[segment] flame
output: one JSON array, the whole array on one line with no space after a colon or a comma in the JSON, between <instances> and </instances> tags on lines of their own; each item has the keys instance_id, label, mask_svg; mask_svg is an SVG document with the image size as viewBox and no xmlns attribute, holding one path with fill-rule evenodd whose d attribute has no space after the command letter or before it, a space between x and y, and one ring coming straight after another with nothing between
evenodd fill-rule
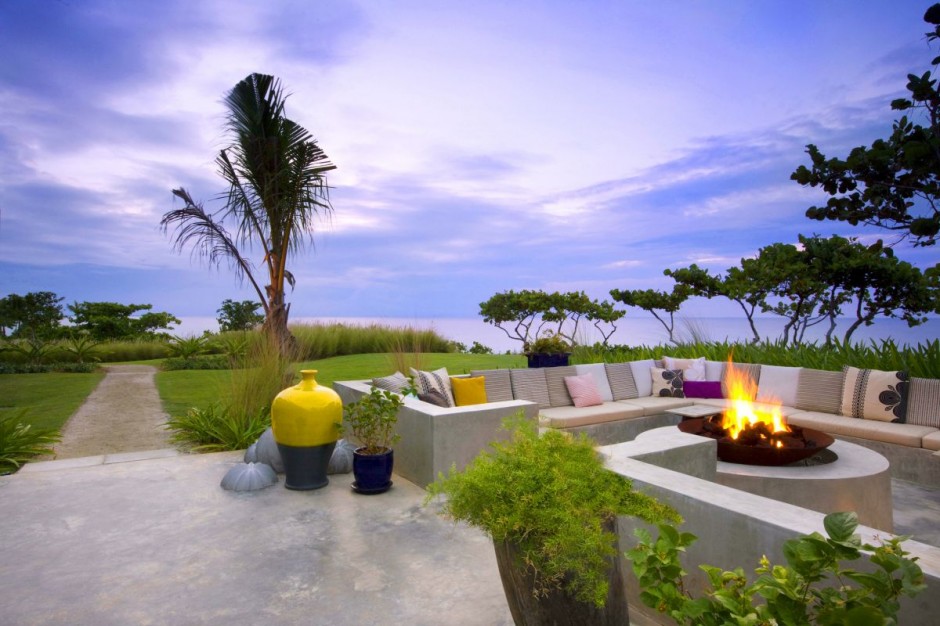
<instances>
[{"instance_id":1,"label":"flame","mask_svg":"<svg viewBox=\"0 0 940 626\"><path fill-rule=\"evenodd\" d=\"M728 432L732 439L737 439L740 433L747 428L760 422L766 423L772 433L785 432L791 432L782 415L780 403L765 403L771 406L756 407L754 403L757 393L757 385L745 371L736 369L729 356L725 377L730 405L724 412L721 426ZM774 443L778 449L783 447L782 442L778 441Z\"/></svg>"}]
</instances>

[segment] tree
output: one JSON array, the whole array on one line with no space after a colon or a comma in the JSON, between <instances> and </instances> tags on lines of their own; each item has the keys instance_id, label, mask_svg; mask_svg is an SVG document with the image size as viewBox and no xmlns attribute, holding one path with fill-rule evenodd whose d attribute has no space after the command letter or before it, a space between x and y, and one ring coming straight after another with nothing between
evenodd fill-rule
<instances>
[{"instance_id":1,"label":"tree","mask_svg":"<svg viewBox=\"0 0 940 626\"><path fill-rule=\"evenodd\" d=\"M909 74L907 88L910 97L895 100L890 104L893 110L910 112L924 121L922 125L903 116L893 124L893 131L887 139L878 139L868 147L855 147L845 160L834 158L828 160L814 144L807 145L812 167L800 166L790 177L803 186L819 187L830 196L825 206L813 206L805 212L810 219L845 221L852 225L866 224L901 233L901 239L910 238L915 246L931 246L936 244L940 227L940 94L935 80L928 71L921 75ZM940 4L935 4L926 11L924 20L935 27L927 35L928 42L940 38ZM932 66L940 65L940 56L932 60Z\"/></svg>"},{"instance_id":2,"label":"tree","mask_svg":"<svg viewBox=\"0 0 940 626\"><path fill-rule=\"evenodd\" d=\"M170 325L182 323L172 314L164 312L150 312L152 304L131 304L127 305L111 302L76 302L67 306L72 314L69 318L76 332L86 332L93 340L126 340L139 338L170 337L167 333L158 331L171 330ZM148 311L136 317L132 316L141 311Z\"/></svg>"},{"instance_id":3,"label":"tree","mask_svg":"<svg viewBox=\"0 0 940 626\"><path fill-rule=\"evenodd\" d=\"M613 299L628 306L634 306L650 312L665 328L670 342L675 344L679 343L674 339L674 315L685 301L692 295L692 290L684 284L675 284L672 292L662 292L650 289L644 290L626 290L612 289L610 293ZM657 311L662 311L664 315L660 315ZM664 319L668 315L668 322Z\"/></svg>"},{"instance_id":4,"label":"tree","mask_svg":"<svg viewBox=\"0 0 940 626\"><path fill-rule=\"evenodd\" d=\"M227 298L216 312L220 315L217 318L221 331L247 331L264 322L264 316L256 312L262 305L258 302L247 300L236 302Z\"/></svg>"},{"instance_id":5,"label":"tree","mask_svg":"<svg viewBox=\"0 0 940 626\"><path fill-rule=\"evenodd\" d=\"M332 212L325 173L336 168L307 130L285 116L285 95L278 80L269 75L251 74L235 86L224 99L228 110L227 129L233 142L216 159L218 170L229 186L224 206L217 214L210 214L181 187L172 193L184 202L183 208L167 212L160 222L165 233L173 229L174 248L179 251L192 243L194 251L213 267L227 260L240 280L247 279L257 294L265 315L263 329L284 350L295 343L287 325L290 307L285 298L285 285L294 286L295 280L287 268L287 260L313 238L314 217ZM260 248L268 284L262 289L248 259L242 253L239 245ZM233 237L222 224L227 219L233 219L236 229Z\"/></svg>"},{"instance_id":6,"label":"tree","mask_svg":"<svg viewBox=\"0 0 940 626\"><path fill-rule=\"evenodd\" d=\"M53 338L57 334L63 314L63 308L60 303L65 299L48 290L38 292L30 292L24 295L10 294L0 300L0 336L15 338L24 338L34 341L49 339Z\"/></svg>"},{"instance_id":7,"label":"tree","mask_svg":"<svg viewBox=\"0 0 940 626\"><path fill-rule=\"evenodd\" d=\"M552 307L549 295L542 291L528 290L515 291L510 289L508 292L497 293L485 302L480 303L480 314L483 318L485 323L489 323L502 330L510 338L527 344L539 335L540 325L533 334L530 327L545 313Z\"/></svg>"}]
</instances>

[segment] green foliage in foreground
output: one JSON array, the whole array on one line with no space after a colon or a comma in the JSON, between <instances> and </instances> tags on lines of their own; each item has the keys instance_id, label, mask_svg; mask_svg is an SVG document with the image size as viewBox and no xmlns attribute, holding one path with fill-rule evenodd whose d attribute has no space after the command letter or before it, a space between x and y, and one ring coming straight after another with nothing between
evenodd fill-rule
<instances>
[{"instance_id":1,"label":"green foliage in foreground","mask_svg":"<svg viewBox=\"0 0 940 626\"><path fill-rule=\"evenodd\" d=\"M61 439L59 433L56 429L37 428L26 422L27 409L22 409L10 414L0 417L0 475L12 473L33 456L50 452L50 446Z\"/></svg>"},{"instance_id":2,"label":"green foliage in foreground","mask_svg":"<svg viewBox=\"0 0 940 626\"><path fill-rule=\"evenodd\" d=\"M859 522L855 513L833 513L826 516L824 523L828 538L816 533L787 541L782 549L788 566L772 566L765 556L755 571L759 578L750 584L741 568L729 571L706 565L700 566L710 581L703 597L693 598L684 587L680 555L697 537L667 525L659 525L659 537L654 542L648 530L638 528L639 545L627 553L642 589L641 600L648 606L668 615L679 624L714 626L726 624L839 625L895 624L902 594L912 597L926 588L922 572L915 559L909 559L900 544L905 538L893 537L877 546L863 544L855 531ZM843 562L859 560L864 551L868 552L873 574L843 567Z\"/></svg>"},{"instance_id":3,"label":"green foliage in foreground","mask_svg":"<svg viewBox=\"0 0 940 626\"><path fill-rule=\"evenodd\" d=\"M356 402L346 404L343 408L343 421L340 425L340 431L343 436L351 434L362 447L361 453L369 455L379 455L389 449L400 439L400 435L394 432L398 413L404 402L401 395L375 387Z\"/></svg>"},{"instance_id":4,"label":"green foliage in foreground","mask_svg":"<svg viewBox=\"0 0 940 626\"><path fill-rule=\"evenodd\" d=\"M172 431L170 440L195 452L213 452L245 449L255 442L270 425L270 410L260 410L252 414L240 414L231 408L211 403L207 408L190 408L184 415L170 418L167 423L167 428Z\"/></svg>"},{"instance_id":5,"label":"green foliage in foreground","mask_svg":"<svg viewBox=\"0 0 940 626\"><path fill-rule=\"evenodd\" d=\"M616 535L604 529L604 522L618 515L634 516L651 523L679 520L675 510L647 495L634 491L628 479L606 469L594 448L595 443L582 433L577 439L552 428L540 436L536 424L525 421L521 413L514 419L507 420L505 427L512 431L511 442L492 442L493 452L482 452L460 473L454 467L446 477L442 474L428 488L427 501L436 496L447 495L440 512L456 521L463 521L484 531L496 542L507 541L517 545L528 568L534 571L538 594L562 587L579 600L603 606L608 592L607 559L615 554Z\"/></svg>"},{"instance_id":6,"label":"green foliage in foreground","mask_svg":"<svg viewBox=\"0 0 940 626\"><path fill-rule=\"evenodd\" d=\"M599 345L577 347L571 358L572 363L615 362L645 359L658 359L665 355L681 358L705 357L709 360L724 361L731 355L736 362L799 367L838 371L845 365L882 370L905 370L913 377L940 378L940 340L935 339L915 346L899 345L892 340L862 344L850 344L834 341L832 345L814 344L785 345L782 341L753 343L709 342L701 341L670 346L618 346L606 348Z\"/></svg>"}]
</instances>

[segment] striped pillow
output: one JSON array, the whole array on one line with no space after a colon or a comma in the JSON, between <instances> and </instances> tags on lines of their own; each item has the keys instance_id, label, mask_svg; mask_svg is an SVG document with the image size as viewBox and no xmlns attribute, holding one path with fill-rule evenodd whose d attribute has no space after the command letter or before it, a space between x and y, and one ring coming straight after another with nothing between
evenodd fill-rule
<instances>
[{"instance_id":1,"label":"striped pillow","mask_svg":"<svg viewBox=\"0 0 940 626\"><path fill-rule=\"evenodd\" d=\"M535 402L542 409L551 407L544 367L535 369L511 369L510 374L514 399Z\"/></svg>"},{"instance_id":2,"label":"striped pillow","mask_svg":"<svg viewBox=\"0 0 940 626\"><path fill-rule=\"evenodd\" d=\"M372 385L381 389L398 393L402 393L412 383L401 372L397 371L393 374L385 377L372 378Z\"/></svg>"},{"instance_id":3,"label":"striped pillow","mask_svg":"<svg viewBox=\"0 0 940 626\"><path fill-rule=\"evenodd\" d=\"M609 363L605 364L606 371L612 394L613 401L636 398L639 396L632 369L630 363L624 362L622 363Z\"/></svg>"},{"instance_id":4,"label":"striped pillow","mask_svg":"<svg viewBox=\"0 0 940 626\"><path fill-rule=\"evenodd\" d=\"M472 377L483 376L485 380L485 389L488 402L494 402L509 401L513 400L513 396L509 369L493 369L491 370L471 370L470 374Z\"/></svg>"},{"instance_id":5,"label":"striped pillow","mask_svg":"<svg viewBox=\"0 0 940 626\"><path fill-rule=\"evenodd\" d=\"M565 383L565 378L578 375L575 366L559 366L555 367L544 368L551 407L570 406L575 405Z\"/></svg>"},{"instance_id":6,"label":"striped pillow","mask_svg":"<svg viewBox=\"0 0 940 626\"><path fill-rule=\"evenodd\" d=\"M907 396L909 384L907 373L902 371L885 371L857 368L845 366L843 370L845 378L842 396L841 415L851 417L899 423L904 423L907 409Z\"/></svg>"},{"instance_id":7,"label":"striped pillow","mask_svg":"<svg viewBox=\"0 0 940 626\"><path fill-rule=\"evenodd\" d=\"M420 394L430 394L432 390L441 394L446 402L448 407L454 407L455 405L449 376L446 368L441 368L432 372L424 371L418 371L415 377L417 389Z\"/></svg>"},{"instance_id":8,"label":"striped pillow","mask_svg":"<svg viewBox=\"0 0 940 626\"><path fill-rule=\"evenodd\" d=\"M910 385L906 423L932 427L940 429L940 379L911 378Z\"/></svg>"},{"instance_id":9,"label":"striped pillow","mask_svg":"<svg viewBox=\"0 0 940 626\"><path fill-rule=\"evenodd\" d=\"M733 363L733 369L740 373L743 372L753 381L755 390L757 389L757 382L759 379L761 368L760 364L737 363ZM725 367L722 376L722 393L725 398L730 397L727 381L729 368Z\"/></svg>"},{"instance_id":10,"label":"striped pillow","mask_svg":"<svg viewBox=\"0 0 940 626\"><path fill-rule=\"evenodd\" d=\"M839 414L841 405L844 376L842 372L803 368L799 374L797 391L796 408L803 410Z\"/></svg>"}]
</instances>

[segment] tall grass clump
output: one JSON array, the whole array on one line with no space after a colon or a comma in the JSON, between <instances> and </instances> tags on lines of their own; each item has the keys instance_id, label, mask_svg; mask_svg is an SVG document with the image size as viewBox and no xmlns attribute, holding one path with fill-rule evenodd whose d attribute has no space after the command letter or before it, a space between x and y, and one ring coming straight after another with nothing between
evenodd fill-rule
<instances>
[{"instance_id":1,"label":"tall grass clump","mask_svg":"<svg viewBox=\"0 0 940 626\"><path fill-rule=\"evenodd\" d=\"M58 431L54 429L37 428L27 423L26 418L27 409L23 409L0 418L0 475L10 474L16 471L34 456L51 452L51 446L61 439Z\"/></svg>"},{"instance_id":2,"label":"tall grass clump","mask_svg":"<svg viewBox=\"0 0 940 626\"><path fill-rule=\"evenodd\" d=\"M158 340L136 340L132 341L106 341L97 345L95 351L96 356L103 362L121 362L160 359L170 356L171 351L167 342Z\"/></svg>"},{"instance_id":3,"label":"tall grass clump","mask_svg":"<svg viewBox=\"0 0 940 626\"><path fill-rule=\"evenodd\" d=\"M226 399L204 408L191 408L183 416L173 416L167 423L167 428L172 431L171 440L194 451L203 452L245 449L259 437L270 424L270 409L273 399L281 390L294 384L295 375L293 363L300 360L297 352L282 353L273 340L262 340L253 343L230 374L230 388L219 391L219 397Z\"/></svg>"},{"instance_id":4,"label":"tall grass clump","mask_svg":"<svg viewBox=\"0 0 940 626\"><path fill-rule=\"evenodd\" d=\"M410 327L394 327L377 324L362 326L339 323L319 324L297 324L290 327L291 331L297 340L301 357L306 360L312 360L353 354L380 353L389 351L391 346L400 345L409 346L420 345L428 352L448 352L450 342L432 330L423 330Z\"/></svg>"},{"instance_id":5,"label":"tall grass clump","mask_svg":"<svg viewBox=\"0 0 940 626\"><path fill-rule=\"evenodd\" d=\"M828 345L820 343L786 344L779 340L756 343L714 342L690 342L666 346L620 346L606 347L599 345L577 347L571 358L573 363L612 362L651 359L659 359L664 355L680 358L695 358L704 356L707 360L724 361L731 356L735 362L798 367L837 371L846 365L857 367L892 371L903 370L915 377L940 378L940 339L914 345L899 345L891 339L878 341L872 340L867 343L846 343L836 340Z\"/></svg>"}]
</instances>

